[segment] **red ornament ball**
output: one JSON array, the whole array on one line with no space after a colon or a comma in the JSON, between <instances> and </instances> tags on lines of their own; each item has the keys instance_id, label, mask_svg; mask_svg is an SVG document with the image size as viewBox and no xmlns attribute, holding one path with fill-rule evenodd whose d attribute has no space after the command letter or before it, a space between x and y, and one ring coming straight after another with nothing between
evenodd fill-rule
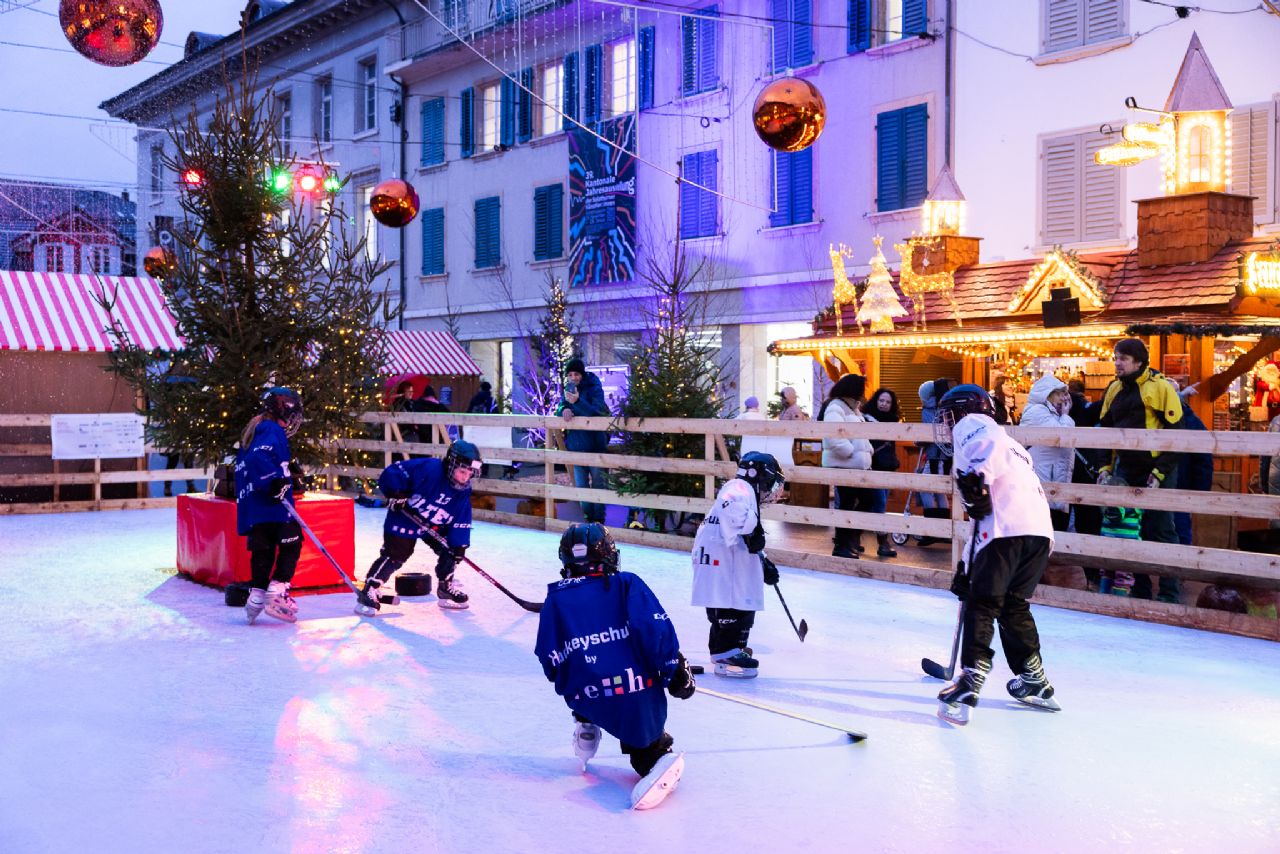
<instances>
[{"instance_id":1,"label":"red ornament ball","mask_svg":"<svg viewBox=\"0 0 1280 854\"><path fill-rule=\"evenodd\" d=\"M390 227L401 228L410 223L419 211L419 196L410 184L400 179L390 179L380 183L374 188L370 202L370 210L377 221Z\"/></svg>"},{"instance_id":2,"label":"red ornament ball","mask_svg":"<svg viewBox=\"0 0 1280 854\"><path fill-rule=\"evenodd\" d=\"M162 280L173 268L176 260L172 251L156 246L147 251L143 259L143 269L147 275Z\"/></svg>"},{"instance_id":3,"label":"red ornament ball","mask_svg":"<svg viewBox=\"0 0 1280 854\"><path fill-rule=\"evenodd\" d=\"M796 78L783 78L767 85L758 97L753 108L753 123L758 136L772 149L787 152L798 152L812 145L822 133L826 118L825 100L817 88L807 80Z\"/></svg>"},{"instance_id":4,"label":"red ornament ball","mask_svg":"<svg viewBox=\"0 0 1280 854\"><path fill-rule=\"evenodd\" d=\"M59 19L64 34L72 46L81 54L99 64L116 67L130 65L144 58L157 44L163 28L163 15L159 0L60 0Z\"/></svg>"}]
</instances>

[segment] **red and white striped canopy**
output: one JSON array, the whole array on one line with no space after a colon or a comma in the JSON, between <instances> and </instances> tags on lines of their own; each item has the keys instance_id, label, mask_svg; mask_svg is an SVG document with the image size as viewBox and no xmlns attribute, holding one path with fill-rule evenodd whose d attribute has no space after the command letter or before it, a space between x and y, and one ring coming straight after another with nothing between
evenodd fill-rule
<instances>
[{"instance_id":1,"label":"red and white striped canopy","mask_svg":"<svg viewBox=\"0 0 1280 854\"><path fill-rule=\"evenodd\" d=\"M446 331L400 330L387 330L386 337L388 352L388 374L463 375L479 376L482 372L456 339Z\"/></svg>"},{"instance_id":2,"label":"red and white striped canopy","mask_svg":"<svg viewBox=\"0 0 1280 854\"><path fill-rule=\"evenodd\" d=\"M134 345L146 349L176 350L183 346L157 282L150 278L14 271L0 271L0 350L30 350L103 352L115 349L115 341L107 331L114 319L118 319ZM104 298L113 303L110 313L99 302Z\"/></svg>"}]
</instances>

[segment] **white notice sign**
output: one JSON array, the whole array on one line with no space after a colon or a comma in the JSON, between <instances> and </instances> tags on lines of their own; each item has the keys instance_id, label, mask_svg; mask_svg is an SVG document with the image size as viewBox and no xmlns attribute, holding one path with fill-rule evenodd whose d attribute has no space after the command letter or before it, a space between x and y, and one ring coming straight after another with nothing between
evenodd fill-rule
<instances>
[{"instance_id":1,"label":"white notice sign","mask_svg":"<svg viewBox=\"0 0 1280 854\"><path fill-rule=\"evenodd\" d=\"M127 413L106 413L102 414L64 414L51 416L52 459L85 459L134 458L143 456L143 416Z\"/></svg>"}]
</instances>

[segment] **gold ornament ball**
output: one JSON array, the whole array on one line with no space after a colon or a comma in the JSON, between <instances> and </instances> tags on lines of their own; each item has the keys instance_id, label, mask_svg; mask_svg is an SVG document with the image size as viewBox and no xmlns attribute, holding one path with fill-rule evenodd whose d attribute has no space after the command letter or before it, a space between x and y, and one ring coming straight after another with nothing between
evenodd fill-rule
<instances>
[{"instance_id":1,"label":"gold ornament ball","mask_svg":"<svg viewBox=\"0 0 1280 854\"><path fill-rule=\"evenodd\" d=\"M143 268L145 273L153 278L162 279L173 269L175 262L173 252L157 246L147 251L143 259Z\"/></svg>"},{"instance_id":2,"label":"gold ornament ball","mask_svg":"<svg viewBox=\"0 0 1280 854\"><path fill-rule=\"evenodd\" d=\"M59 20L64 35L75 50L96 63L114 67L131 65L144 58L158 43L163 27L163 13L158 0L61 0L59 7Z\"/></svg>"},{"instance_id":3,"label":"gold ornament ball","mask_svg":"<svg viewBox=\"0 0 1280 854\"><path fill-rule=\"evenodd\" d=\"M413 220L419 209L419 196L411 185L401 179L390 179L378 184L374 189L370 202L370 210L377 221L384 225L401 229Z\"/></svg>"},{"instance_id":4,"label":"gold ornament ball","mask_svg":"<svg viewBox=\"0 0 1280 854\"><path fill-rule=\"evenodd\" d=\"M798 152L812 145L822 133L826 118L825 100L817 88L807 80L796 78L784 78L770 83L762 90L753 107L753 123L758 136L772 149L787 152Z\"/></svg>"}]
</instances>

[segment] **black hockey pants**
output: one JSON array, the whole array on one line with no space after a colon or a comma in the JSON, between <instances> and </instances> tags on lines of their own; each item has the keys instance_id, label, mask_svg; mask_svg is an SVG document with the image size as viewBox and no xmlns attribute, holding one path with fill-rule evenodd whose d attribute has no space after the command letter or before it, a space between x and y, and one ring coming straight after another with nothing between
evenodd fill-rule
<instances>
[{"instance_id":1,"label":"black hockey pants","mask_svg":"<svg viewBox=\"0 0 1280 854\"><path fill-rule=\"evenodd\" d=\"M739 610L731 608L706 608L707 616L710 623L709 640L709 652L713 656L747 647L750 631L754 624L755 612Z\"/></svg>"},{"instance_id":2,"label":"black hockey pants","mask_svg":"<svg viewBox=\"0 0 1280 854\"><path fill-rule=\"evenodd\" d=\"M400 569L414 552L417 540L411 538L392 535L384 532L384 541L379 557L370 568L366 575L367 579L377 578L381 582L385 582ZM427 534L421 540L437 554L437 561L435 571L437 579L442 580L452 575L457 562L450 550L436 541Z\"/></svg>"},{"instance_id":3,"label":"black hockey pants","mask_svg":"<svg viewBox=\"0 0 1280 854\"><path fill-rule=\"evenodd\" d=\"M302 548L301 529L295 520L282 522L264 522L252 526L247 537L247 545L250 551L251 587L258 589L266 589L271 581L290 582L294 574Z\"/></svg>"},{"instance_id":4,"label":"black hockey pants","mask_svg":"<svg viewBox=\"0 0 1280 854\"><path fill-rule=\"evenodd\" d=\"M1014 673L1021 673L1027 660L1040 650L1038 631L1028 603L1047 565L1049 553L1049 538L1036 536L1018 536L993 539L977 553L969 573L969 591L964 617L961 665L971 669L980 659L990 661L994 655L991 645L994 632L994 623L998 623L1001 642L1007 663Z\"/></svg>"}]
</instances>

